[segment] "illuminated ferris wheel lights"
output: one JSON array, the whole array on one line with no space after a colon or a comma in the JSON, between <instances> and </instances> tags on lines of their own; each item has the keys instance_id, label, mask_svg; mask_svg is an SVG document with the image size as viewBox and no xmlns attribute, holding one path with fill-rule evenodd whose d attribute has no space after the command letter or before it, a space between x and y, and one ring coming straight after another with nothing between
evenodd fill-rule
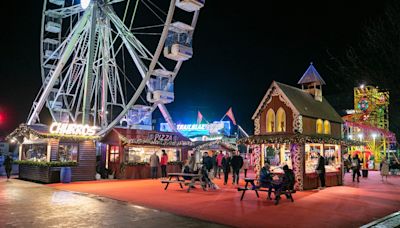
<instances>
[{"instance_id":1,"label":"illuminated ferris wheel lights","mask_svg":"<svg viewBox=\"0 0 400 228\"><path fill-rule=\"evenodd\" d=\"M361 84L360 87L360 89L364 89L365 85L363 84Z\"/></svg>"},{"instance_id":2,"label":"illuminated ferris wheel lights","mask_svg":"<svg viewBox=\"0 0 400 228\"><path fill-rule=\"evenodd\" d=\"M81 0L81 5L82 9L86 9L90 4L91 0Z\"/></svg>"},{"instance_id":3,"label":"illuminated ferris wheel lights","mask_svg":"<svg viewBox=\"0 0 400 228\"><path fill-rule=\"evenodd\" d=\"M377 134L376 133L372 133L371 135L374 140L377 138Z\"/></svg>"}]
</instances>

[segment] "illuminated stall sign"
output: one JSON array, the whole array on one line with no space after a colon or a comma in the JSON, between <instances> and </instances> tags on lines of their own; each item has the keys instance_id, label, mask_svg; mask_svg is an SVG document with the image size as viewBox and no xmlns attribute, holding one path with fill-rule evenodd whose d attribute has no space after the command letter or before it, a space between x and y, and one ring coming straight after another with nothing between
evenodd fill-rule
<instances>
[{"instance_id":1,"label":"illuminated stall sign","mask_svg":"<svg viewBox=\"0 0 400 228\"><path fill-rule=\"evenodd\" d=\"M150 133L148 137L150 139L148 140L159 142L174 142L178 141L178 136L176 135L166 134L154 133Z\"/></svg>"},{"instance_id":2,"label":"illuminated stall sign","mask_svg":"<svg viewBox=\"0 0 400 228\"><path fill-rule=\"evenodd\" d=\"M230 134L230 122L228 121L215 121L215 122L207 124L177 124L176 127L178 131L179 132L186 137L210 136L220 135L224 135L229 136ZM160 130L166 132L170 132L171 130L167 123L161 123L160 128Z\"/></svg>"},{"instance_id":3,"label":"illuminated stall sign","mask_svg":"<svg viewBox=\"0 0 400 228\"><path fill-rule=\"evenodd\" d=\"M53 134L65 135L82 136L93 136L95 135L98 128L99 127L79 124L75 124L63 123L53 122L50 127L50 133Z\"/></svg>"}]
</instances>

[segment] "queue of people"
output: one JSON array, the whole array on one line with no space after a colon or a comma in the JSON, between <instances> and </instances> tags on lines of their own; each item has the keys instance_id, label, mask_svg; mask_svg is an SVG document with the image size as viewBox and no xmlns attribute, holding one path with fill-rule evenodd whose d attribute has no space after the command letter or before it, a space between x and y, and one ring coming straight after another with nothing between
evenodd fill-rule
<instances>
[{"instance_id":1,"label":"queue of people","mask_svg":"<svg viewBox=\"0 0 400 228\"><path fill-rule=\"evenodd\" d=\"M195 155L189 155L189 157L182 168L182 172L192 173L196 172L204 167L204 171L206 171L208 175L211 179L216 178L221 179L221 172L223 173L224 185L228 183L229 176L232 172L232 185L238 185L239 181L240 171L243 170L246 178L247 176L247 171L250 166L250 159L246 156L243 158L238 151L230 153L224 153L221 151L219 151L210 156L207 151L203 153L202 162L201 164L196 163Z\"/></svg>"}]
</instances>

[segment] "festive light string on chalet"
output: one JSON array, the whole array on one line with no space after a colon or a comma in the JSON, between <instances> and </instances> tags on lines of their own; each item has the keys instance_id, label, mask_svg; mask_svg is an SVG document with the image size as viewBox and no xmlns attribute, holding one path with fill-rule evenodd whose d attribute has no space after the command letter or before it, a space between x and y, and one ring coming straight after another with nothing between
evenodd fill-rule
<instances>
[{"instance_id":1,"label":"festive light string on chalet","mask_svg":"<svg viewBox=\"0 0 400 228\"><path fill-rule=\"evenodd\" d=\"M250 144L257 144L280 143L286 143L288 144L293 143L300 144L311 143L332 144L348 146L347 145L355 146L360 145L365 145L365 143L357 141L342 139L337 139L328 137L308 136L296 134L294 135L273 135L253 136L239 140L238 143Z\"/></svg>"},{"instance_id":2,"label":"festive light string on chalet","mask_svg":"<svg viewBox=\"0 0 400 228\"><path fill-rule=\"evenodd\" d=\"M39 132L33 129L27 125L26 124L22 124L10 134L8 135L6 139L8 140L14 137L23 136L29 138L30 135L34 136L41 139L45 139L49 138L58 139L72 140L74 141L79 140L77 141L86 140L95 140L100 139L100 136L92 135L87 136L81 135L70 135L56 134Z\"/></svg>"},{"instance_id":3,"label":"festive light string on chalet","mask_svg":"<svg viewBox=\"0 0 400 228\"><path fill-rule=\"evenodd\" d=\"M229 143L227 143L221 140L214 140L216 141L212 141L201 145L196 147L195 150L201 150L205 148L209 147L213 145L221 145L231 150L235 150L239 149L235 146Z\"/></svg>"},{"instance_id":4,"label":"festive light string on chalet","mask_svg":"<svg viewBox=\"0 0 400 228\"><path fill-rule=\"evenodd\" d=\"M194 144L190 141L163 141L147 139L129 139L126 137L122 135L119 135L119 139L125 144L145 145L153 145L172 146L193 146Z\"/></svg>"}]
</instances>

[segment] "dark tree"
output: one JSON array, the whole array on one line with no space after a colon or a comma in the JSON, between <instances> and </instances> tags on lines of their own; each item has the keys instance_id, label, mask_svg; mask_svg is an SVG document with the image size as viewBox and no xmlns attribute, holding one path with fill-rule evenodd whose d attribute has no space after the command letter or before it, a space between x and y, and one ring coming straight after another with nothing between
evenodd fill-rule
<instances>
[{"instance_id":1,"label":"dark tree","mask_svg":"<svg viewBox=\"0 0 400 228\"><path fill-rule=\"evenodd\" d=\"M396 133L399 139L400 133L400 1L391 0L386 7L383 16L370 22L365 28L361 42L357 45L349 48L342 58L331 55L332 62L328 66L334 73L337 78L338 86L346 90L350 90L354 86L362 83L379 87L390 91L390 104L389 108L390 118L390 130Z\"/></svg>"}]
</instances>

